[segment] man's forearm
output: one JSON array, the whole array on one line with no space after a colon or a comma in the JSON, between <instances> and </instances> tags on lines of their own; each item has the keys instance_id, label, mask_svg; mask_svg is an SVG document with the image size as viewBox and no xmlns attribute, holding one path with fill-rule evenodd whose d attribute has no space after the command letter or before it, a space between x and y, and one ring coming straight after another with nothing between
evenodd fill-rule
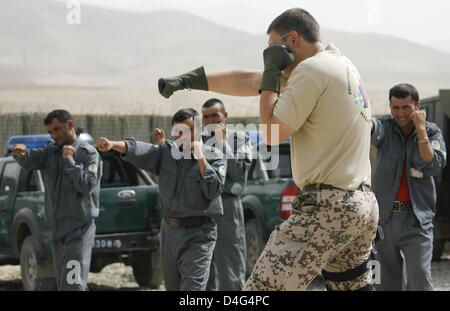
<instances>
[{"instance_id":1,"label":"man's forearm","mask_svg":"<svg viewBox=\"0 0 450 311\"><path fill-rule=\"evenodd\" d=\"M122 154L126 154L128 151L128 149L126 143L123 141L111 141L112 145L113 145L112 149Z\"/></svg>"},{"instance_id":2,"label":"man's forearm","mask_svg":"<svg viewBox=\"0 0 450 311\"><path fill-rule=\"evenodd\" d=\"M263 91L261 92L260 101L260 123L263 124L269 124L270 119L272 118L275 105L278 98L278 94L274 92L270 91Z\"/></svg>"},{"instance_id":3,"label":"man's forearm","mask_svg":"<svg viewBox=\"0 0 450 311\"><path fill-rule=\"evenodd\" d=\"M271 120L273 119L273 112L278 98L278 94L274 92L270 91L266 91L262 90L260 98L260 122L262 125L266 125L266 129L262 131L265 144L273 145L277 145L280 143L279 138L279 128L278 124L272 124ZM275 129L273 126L276 126L276 132Z\"/></svg>"},{"instance_id":4,"label":"man's forearm","mask_svg":"<svg viewBox=\"0 0 450 311\"><path fill-rule=\"evenodd\" d=\"M258 91L261 80L262 75L262 71L242 70L236 70L225 72L207 74L207 78L209 87L209 91L215 92L227 95L238 96L257 96L259 95Z\"/></svg>"},{"instance_id":5,"label":"man's forearm","mask_svg":"<svg viewBox=\"0 0 450 311\"><path fill-rule=\"evenodd\" d=\"M427 139L429 140L427 135L426 128L421 128L417 130L417 137L419 142L418 145L419 154L421 158L424 162L430 162L433 160L434 156L434 152L432 148L430 143L422 143Z\"/></svg>"}]
</instances>

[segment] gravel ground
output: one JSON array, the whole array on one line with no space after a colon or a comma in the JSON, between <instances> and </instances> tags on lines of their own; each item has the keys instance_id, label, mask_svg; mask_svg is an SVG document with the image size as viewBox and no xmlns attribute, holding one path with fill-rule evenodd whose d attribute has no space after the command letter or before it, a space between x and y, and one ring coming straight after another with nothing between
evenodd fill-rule
<instances>
[{"instance_id":1,"label":"gravel ground","mask_svg":"<svg viewBox=\"0 0 450 311\"><path fill-rule=\"evenodd\" d=\"M100 273L89 273L89 285L90 290L148 290L150 289L139 288L138 284L135 282L131 267L118 263L106 266ZM22 287L20 277L20 266L4 265L6 266L0 266L0 290L22 290ZM162 285L158 290L165 290Z\"/></svg>"},{"instance_id":2,"label":"gravel ground","mask_svg":"<svg viewBox=\"0 0 450 311\"><path fill-rule=\"evenodd\" d=\"M139 288L138 284L135 281L133 276L131 267L116 263L105 267L100 273L89 273L89 286L90 290L149 290L147 289ZM432 271L434 286L435 291L450 291L450 243L447 243L447 251L440 262L432 262ZM0 290L22 290L22 287L20 279L20 266L4 265L6 266L0 266ZM316 281L310 286L309 290L323 290L323 286L320 281ZM164 286L162 284L158 290L164 290Z\"/></svg>"}]
</instances>

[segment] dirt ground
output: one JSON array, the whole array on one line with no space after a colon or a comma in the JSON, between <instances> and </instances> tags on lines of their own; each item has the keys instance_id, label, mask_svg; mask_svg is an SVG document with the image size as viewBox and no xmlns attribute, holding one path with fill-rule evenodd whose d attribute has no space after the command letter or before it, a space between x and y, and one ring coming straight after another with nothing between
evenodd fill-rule
<instances>
[{"instance_id":1,"label":"dirt ground","mask_svg":"<svg viewBox=\"0 0 450 311\"><path fill-rule=\"evenodd\" d=\"M89 286L90 290L101 290L105 291L112 290L150 290L148 289L140 288L134 279L131 267L126 266L118 263L107 266L99 273L89 273ZM446 252L441 261L432 263L432 272L435 291L450 291L450 243L447 243ZM7 266L0 266L0 290L11 291L21 291L22 287L20 277L20 266L5 265ZM323 290L323 286L320 281L316 281L310 286L309 290ZM157 290L164 290L164 286L162 285Z\"/></svg>"},{"instance_id":2,"label":"dirt ground","mask_svg":"<svg viewBox=\"0 0 450 311\"><path fill-rule=\"evenodd\" d=\"M89 281L88 285L90 290L146 290L150 289L140 288L136 282L135 282L131 267L126 266L122 264L117 263L106 266L100 273L89 273ZM20 266L7 265L5 266L0 266L0 290L17 290L21 292L22 288L20 276ZM164 286L163 285L157 290L164 290Z\"/></svg>"}]
</instances>

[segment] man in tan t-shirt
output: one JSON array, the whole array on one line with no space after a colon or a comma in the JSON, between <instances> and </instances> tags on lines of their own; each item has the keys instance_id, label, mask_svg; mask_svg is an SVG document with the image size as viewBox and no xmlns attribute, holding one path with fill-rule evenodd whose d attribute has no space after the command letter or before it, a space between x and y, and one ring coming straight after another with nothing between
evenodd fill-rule
<instances>
[{"instance_id":1,"label":"man in tan t-shirt","mask_svg":"<svg viewBox=\"0 0 450 311\"><path fill-rule=\"evenodd\" d=\"M320 43L320 26L309 13L302 9L295 8L285 11L272 22L268 29L269 47L264 50L264 72L242 70L206 75L202 67L176 77L158 80L161 95L168 97L175 91L185 88L207 90L236 96L252 96L260 94L260 123L268 125L268 130L264 132L265 143L276 145L291 136L291 159L293 179L302 191L293 204L293 215L273 231L246 285L246 290L303 290L320 272L324 276L328 290L371 290L371 271L367 268L378 221L378 204L370 188L370 163L369 159L371 120L370 105L359 74L355 66L333 46L325 47Z\"/></svg>"}]
</instances>

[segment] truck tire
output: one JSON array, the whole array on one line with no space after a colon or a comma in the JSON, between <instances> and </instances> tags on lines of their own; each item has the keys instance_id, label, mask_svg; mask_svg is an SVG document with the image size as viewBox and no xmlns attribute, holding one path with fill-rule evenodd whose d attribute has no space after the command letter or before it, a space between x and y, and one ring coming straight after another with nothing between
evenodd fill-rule
<instances>
[{"instance_id":1,"label":"truck tire","mask_svg":"<svg viewBox=\"0 0 450 311\"><path fill-rule=\"evenodd\" d=\"M445 248L445 246L446 240L442 239L434 239L433 244L433 250L432 261L438 261L440 260Z\"/></svg>"},{"instance_id":2,"label":"truck tire","mask_svg":"<svg viewBox=\"0 0 450 311\"><path fill-rule=\"evenodd\" d=\"M38 260L36 246L32 236L27 236L24 240L21 247L20 252L21 279L24 291L39 291L43 290L45 291L56 290L56 282L54 277L49 277L49 275L53 275L53 266L52 260L48 258L39 264Z\"/></svg>"},{"instance_id":3,"label":"truck tire","mask_svg":"<svg viewBox=\"0 0 450 311\"><path fill-rule=\"evenodd\" d=\"M162 269L161 265L160 252L147 252L145 253L140 253L132 254L131 263L132 268L135 279L139 286L147 288L155 289L159 288L162 283L163 279Z\"/></svg>"},{"instance_id":4,"label":"truck tire","mask_svg":"<svg viewBox=\"0 0 450 311\"><path fill-rule=\"evenodd\" d=\"M252 218L247 220L245 224L246 246L246 271L247 277L250 276L254 266L262 251L265 245L260 224L256 218Z\"/></svg>"}]
</instances>

